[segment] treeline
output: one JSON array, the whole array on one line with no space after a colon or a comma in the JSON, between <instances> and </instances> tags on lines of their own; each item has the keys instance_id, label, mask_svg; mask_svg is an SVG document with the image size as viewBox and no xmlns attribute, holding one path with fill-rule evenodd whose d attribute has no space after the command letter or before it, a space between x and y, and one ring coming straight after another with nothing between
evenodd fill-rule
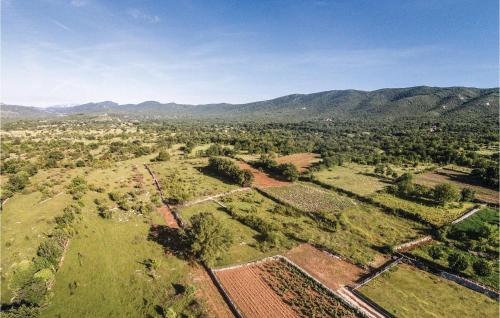
<instances>
[{"instance_id":1,"label":"treeline","mask_svg":"<svg viewBox=\"0 0 500 318\"><path fill-rule=\"evenodd\" d=\"M208 169L213 172L238 184L242 186L251 186L253 179L253 174L248 170L240 169L234 162L229 159L217 157L210 157L209 160Z\"/></svg>"},{"instance_id":2,"label":"treeline","mask_svg":"<svg viewBox=\"0 0 500 318\"><path fill-rule=\"evenodd\" d=\"M293 164L289 163L284 163L280 164L274 160L266 156L263 156L257 161L252 162L252 165L257 168L265 170L267 172L287 181L296 181L299 176L299 172Z\"/></svg>"}]
</instances>

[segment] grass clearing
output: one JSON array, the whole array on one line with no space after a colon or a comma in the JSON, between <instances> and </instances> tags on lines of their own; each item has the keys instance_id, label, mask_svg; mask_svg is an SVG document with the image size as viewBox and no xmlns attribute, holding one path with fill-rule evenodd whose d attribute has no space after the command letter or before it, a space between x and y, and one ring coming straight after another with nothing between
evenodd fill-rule
<instances>
[{"instance_id":1,"label":"grass clearing","mask_svg":"<svg viewBox=\"0 0 500 318\"><path fill-rule=\"evenodd\" d=\"M216 267L239 264L262 258L279 253L281 250L274 249L264 252L260 249L259 242L262 238L260 233L234 219L220 206L213 202L199 204L184 208L180 210L180 215L187 225L189 223L189 219L193 216L202 212L210 212L234 234L234 242L223 258L216 263Z\"/></svg>"},{"instance_id":2,"label":"grass clearing","mask_svg":"<svg viewBox=\"0 0 500 318\"><path fill-rule=\"evenodd\" d=\"M379 265L384 261L384 257L377 248L387 244L394 245L409 241L425 234L428 229L424 225L395 216L389 215L372 206L358 203L354 206L344 209L339 213L335 229L310 218L303 213L280 209L276 209L277 203L255 191L247 191L223 198L224 203L232 210L244 216L253 216L271 224L286 236L300 241L313 243L352 260L357 263L365 265Z\"/></svg>"},{"instance_id":3,"label":"grass clearing","mask_svg":"<svg viewBox=\"0 0 500 318\"><path fill-rule=\"evenodd\" d=\"M374 201L383 204L383 205L393 209L402 209L419 215L427 221L435 225L440 226L449 223L464 214L464 213L475 205L471 203L465 203L461 206L451 206L443 207L435 205L425 205L398 197L388 193L383 192L370 196Z\"/></svg>"},{"instance_id":4,"label":"grass clearing","mask_svg":"<svg viewBox=\"0 0 500 318\"><path fill-rule=\"evenodd\" d=\"M238 188L238 185L229 183L205 173L201 172L207 165L207 158L197 158L199 159L179 160L175 159L157 164L151 165L151 168L157 176L162 187L165 197L181 196L187 201L198 198L225 192Z\"/></svg>"},{"instance_id":5,"label":"grass clearing","mask_svg":"<svg viewBox=\"0 0 500 318\"><path fill-rule=\"evenodd\" d=\"M400 264L359 289L359 291L397 317L417 318L427 317L498 317L499 313L498 302L482 294L473 291L455 283L405 264Z\"/></svg>"},{"instance_id":6,"label":"grass clearing","mask_svg":"<svg viewBox=\"0 0 500 318\"><path fill-rule=\"evenodd\" d=\"M320 182L358 194L363 196L371 194L382 189L389 184L387 181L373 175L373 166L363 166L354 164L350 164L346 166L338 166L331 168L322 170L314 173L315 178Z\"/></svg>"}]
</instances>

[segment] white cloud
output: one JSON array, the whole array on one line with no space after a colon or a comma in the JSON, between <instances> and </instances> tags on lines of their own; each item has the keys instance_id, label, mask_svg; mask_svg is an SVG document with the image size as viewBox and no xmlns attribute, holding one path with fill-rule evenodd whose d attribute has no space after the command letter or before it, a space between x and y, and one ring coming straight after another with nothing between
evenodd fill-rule
<instances>
[{"instance_id":1,"label":"white cloud","mask_svg":"<svg viewBox=\"0 0 500 318\"><path fill-rule=\"evenodd\" d=\"M82 7L87 5L89 3L85 0L71 0L71 2L70 2L72 6L78 7Z\"/></svg>"},{"instance_id":2,"label":"white cloud","mask_svg":"<svg viewBox=\"0 0 500 318\"><path fill-rule=\"evenodd\" d=\"M67 31L72 31L71 28L70 28L64 24L56 20L52 19L50 19L51 22L61 28Z\"/></svg>"},{"instance_id":3,"label":"white cloud","mask_svg":"<svg viewBox=\"0 0 500 318\"><path fill-rule=\"evenodd\" d=\"M136 8L132 8L127 10L127 14L136 20L140 20L145 21L151 23L156 23L160 22L161 19L156 15L151 15L147 14L141 10Z\"/></svg>"}]
</instances>

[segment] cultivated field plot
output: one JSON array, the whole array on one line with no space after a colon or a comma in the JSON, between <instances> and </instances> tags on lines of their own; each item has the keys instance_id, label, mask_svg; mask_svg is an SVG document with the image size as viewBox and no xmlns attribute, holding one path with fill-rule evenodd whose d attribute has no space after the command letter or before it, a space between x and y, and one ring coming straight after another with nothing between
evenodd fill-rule
<instances>
[{"instance_id":1,"label":"cultivated field plot","mask_svg":"<svg viewBox=\"0 0 500 318\"><path fill-rule=\"evenodd\" d=\"M164 194L166 198L176 198L180 200L187 201L197 198L225 192L239 187L233 184L228 183L222 180L203 172L203 168L207 166L207 158L201 159L179 160L172 160L152 165L150 166L160 182Z\"/></svg>"},{"instance_id":2,"label":"cultivated field plot","mask_svg":"<svg viewBox=\"0 0 500 318\"><path fill-rule=\"evenodd\" d=\"M291 163L295 165L299 171L299 172L303 172L308 169L311 165L320 161L320 156L319 154L311 153L296 153L289 155L276 158L275 157L275 161L281 164L282 163Z\"/></svg>"},{"instance_id":3,"label":"cultivated field plot","mask_svg":"<svg viewBox=\"0 0 500 318\"><path fill-rule=\"evenodd\" d=\"M474 206L472 203L464 203L463 206L449 207L451 206L445 207L437 206L432 204L426 205L394 196L394 195L387 193L377 193L371 196L375 201L394 209L402 209L412 213L415 213L419 215L427 221L435 225L439 226L450 223L465 213Z\"/></svg>"},{"instance_id":4,"label":"cultivated field plot","mask_svg":"<svg viewBox=\"0 0 500 318\"><path fill-rule=\"evenodd\" d=\"M278 253L280 250L273 249L263 252L260 247L260 233L234 219L220 206L213 202L209 202L207 203L199 204L181 209L180 212L180 216L185 223L189 225L189 219L195 215L204 212L210 212L234 234L234 241L232 245L225 254L222 259L218 260L215 266L225 266L243 263L258 259Z\"/></svg>"},{"instance_id":5,"label":"cultivated field plot","mask_svg":"<svg viewBox=\"0 0 500 318\"><path fill-rule=\"evenodd\" d=\"M312 218L304 213L298 212L292 209L286 209L272 200L255 191L246 191L223 198L224 204L243 219L247 218L254 219L266 224L287 236L303 242L310 242L342 256L350 259L359 264L378 266L385 261L384 255L380 253L378 248L387 244L395 245L410 241L425 234L428 229L422 224L399 217L386 214L379 209L370 205L358 203L337 213L332 214L336 225L334 227Z\"/></svg>"},{"instance_id":6,"label":"cultivated field plot","mask_svg":"<svg viewBox=\"0 0 500 318\"><path fill-rule=\"evenodd\" d=\"M429 187L433 187L437 184L444 183L450 183L455 185L460 188L470 188L476 190L476 196L478 199L488 203L499 203L499 197L500 193L493 189L474 184L472 179L468 174L452 170L446 169L438 169L434 171L422 174L416 175L415 182Z\"/></svg>"},{"instance_id":7,"label":"cultivated field plot","mask_svg":"<svg viewBox=\"0 0 500 318\"><path fill-rule=\"evenodd\" d=\"M498 302L484 295L452 282L405 264L401 264L378 277L362 287L358 290L372 300L397 317L415 318L428 317L498 317L499 313Z\"/></svg>"},{"instance_id":8,"label":"cultivated field plot","mask_svg":"<svg viewBox=\"0 0 500 318\"><path fill-rule=\"evenodd\" d=\"M291 185L265 188L263 191L269 195L298 209L307 212L336 212L348 207L353 206L353 201L349 198L339 195L334 192L331 192L301 184L293 184Z\"/></svg>"},{"instance_id":9,"label":"cultivated field plot","mask_svg":"<svg viewBox=\"0 0 500 318\"><path fill-rule=\"evenodd\" d=\"M250 318L257 317L356 317L356 313L326 291L318 286L314 281L304 275L293 266L281 259L276 259L218 271L215 273L230 297L244 317Z\"/></svg>"},{"instance_id":10,"label":"cultivated field plot","mask_svg":"<svg viewBox=\"0 0 500 318\"><path fill-rule=\"evenodd\" d=\"M278 180L271 177L267 174L264 172L254 168L245 162L238 161L238 165L241 169L250 170L254 176L254 180L252 186L261 188L265 187L276 186L281 186L290 184L289 182Z\"/></svg>"},{"instance_id":11,"label":"cultivated field plot","mask_svg":"<svg viewBox=\"0 0 500 318\"><path fill-rule=\"evenodd\" d=\"M313 173L317 180L323 183L355 193L359 195L368 195L380 190L390 184L386 181L373 175L373 166L363 166L354 164L350 164L347 166L338 166Z\"/></svg>"},{"instance_id":12,"label":"cultivated field plot","mask_svg":"<svg viewBox=\"0 0 500 318\"><path fill-rule=\"evenodd\" d=\"M321 282L326 286L333 290L337 290L342 287L348 285L352 285L362 277L367 274L367 271L351 263L341 259L338 257L317 249L309 244L302 244L285 253L285 256L305 270L312 276Z\"/></svg>"}]
</instances>

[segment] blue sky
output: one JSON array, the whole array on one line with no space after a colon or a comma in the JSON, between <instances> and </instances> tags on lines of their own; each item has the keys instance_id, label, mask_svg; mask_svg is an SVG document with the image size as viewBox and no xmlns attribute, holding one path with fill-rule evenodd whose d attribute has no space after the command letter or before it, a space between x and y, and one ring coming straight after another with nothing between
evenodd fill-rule
<instances>
[{"instance_id":1,"label":"blue sky","mask_svg":"<svg viewBox=\"0 0 500 318\"><path fill-rule=\"evenodd\" d=\"M498 87L498 2L494 0L370 0L209 1L169 0L160 1L51 0L1 0L2 6L2 103L41 106L111 100L121 103L135 103L147 100L184 103L245 102L271 98L293 93L306 93L336 89L372 89L421 85Z\"/></svg>"}]
</instances>

